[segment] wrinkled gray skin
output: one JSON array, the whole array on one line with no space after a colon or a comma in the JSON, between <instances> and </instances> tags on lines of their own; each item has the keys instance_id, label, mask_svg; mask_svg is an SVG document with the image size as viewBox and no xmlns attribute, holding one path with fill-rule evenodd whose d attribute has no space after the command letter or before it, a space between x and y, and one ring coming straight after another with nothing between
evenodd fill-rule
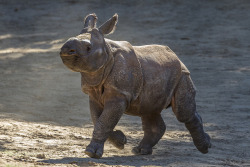
<instances>
[{"instance_id":1,"label":"wrinkled gray skin","mask_svg":"<svg viewBox=\"0 0 250 167\"><path fill-rule=\"evenodd\" d=\"M94 129L91 142L86 148L85 153L91 157L95 158L99 158L103 155L104 141L109 140L116 148L123 149L126 142L126 138L123 132L113 130L123 114L127 114L141 117L144 134L144 136L138 146L133 148L132 152L135 154L151 154L153 146L157 144L165 132L166 127L161 115L162 110L171 106L174 113L179 121L184 123L192 136L194 144L200 152L207 153L209 148L211 147L209 135L204 132L201 118L196 111L195 93L195 89L188 70L171 49L166 46L158 45L132 46L129 42L123 41L114 41L104 38L104 36L113 32L119 16L116 14L97 29L96 26L97 17L94 13L85 17L84 24L84 28L78 36L70 38L61 48L60 56L64 64L73 71L81 73L81 78L82 91L89 95L89 100L91 115L94 125Z\"/></svg>"}]
</instances>

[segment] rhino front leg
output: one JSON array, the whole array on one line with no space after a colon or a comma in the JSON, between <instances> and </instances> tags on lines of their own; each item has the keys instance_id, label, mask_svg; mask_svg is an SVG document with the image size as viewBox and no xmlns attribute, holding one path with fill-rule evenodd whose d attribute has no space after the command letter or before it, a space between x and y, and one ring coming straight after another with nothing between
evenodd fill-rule
<instances>
[{"instance_id":1,"label":"rhino front leg","mask_svg":"<svg viewBox=\"0 0 250 167\"><path fill-rule=\"evenodd\" d=\"M142 121L143 130L144 132L144 136L142 140L138 146L133 148L132 151L135 154L140 154L144 155L148 154L152 154L152 148L155 144L156 145L163 135L166 129L165 123L164 122L159 112L154 114L141 117Z\"/></svg>"},{"instance_id":2,"label":"rhino front leg","mask_svg":"<svg viewBox=\"0 0 250 167\"><path fill-rule=\"evenodd\" d=\"M111 132L108 138L108 141L114 146L119 149L123 149L125 144L127 143L127 141L126 137L122 131L118 130ZM102 113L103 109L103 106L99 103L90 97L89 98L89 103L91 116L94 126L95 124Z\"/></svg>"},{"instance_id":3,"label":"rhino front leg","mask_svg":"<svg viewBox=\"0 0 250 167\"><path fill-rule=\"evenodd\" d=\"M121 130L117 130L112 132L111 132L108 138L108 140L112 145L121 150L122 149L124 149L124 145L127 143L127 139L123 132Z\"/></svg>"},{"instance_id":4,"label":"rhino front leg","mask_svg":"<svg viewBox=\"0 0 250 167\"><path fill-rule=\"evenodd\" d=\"M188 129L193 139L194 144L199 151L203 153L207 153L209 148L211 147L210 138L208 134L204 132L203 127L202 120L198 113L196 112L195 91L193 83L189 75L183 75L172 99L171 104L173 111L179 121L185 123L186 128Z\"/></svg>"},{"instance_id":5,"label":"rhino front leg","mask_svg":"<svg viewBox=\"0 0 250 167\"><path fill-rule=\"evenodd\" d=\"M85 153L89 156L93 158L101 158L103 153L104 146L104 142L106 141L109 136L113 136L114 134L115 133L120 133L116 131L114 132L113 131L113 130L116 125L125 111L127 103L125 99L121 96L115 96L108 98L109 97L106 98L103 111L99 117L96 121L94 127L94 129L91 142L87 147L85 151ZM117 137L117 135L114 136Z\"/></svg>"}]
</instances>

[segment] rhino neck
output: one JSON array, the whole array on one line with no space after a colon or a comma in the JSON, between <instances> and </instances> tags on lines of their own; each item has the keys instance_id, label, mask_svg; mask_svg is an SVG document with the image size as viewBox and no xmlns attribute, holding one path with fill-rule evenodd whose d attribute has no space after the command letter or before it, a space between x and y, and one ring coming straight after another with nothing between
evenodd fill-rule
<instances>
[{"instance_id":1,"label":"rhino neck","mask_svg":"<svg viewBox=\"0 0 250 167\"><path fill-rule=\"evenodd\" d=\"M96 71L89 73L85 72L81 72L81 83L83 92L87 93L89 88L90 89L92 88L90 87L95 87L100 85L104 82L111 71L113 67L114 62L114 58L111 50L111 46L110 45L106 43L105 46L105 54L109 55L108 56L107 60L103 66L99 69Z\"/></svg>"}]
</instances>

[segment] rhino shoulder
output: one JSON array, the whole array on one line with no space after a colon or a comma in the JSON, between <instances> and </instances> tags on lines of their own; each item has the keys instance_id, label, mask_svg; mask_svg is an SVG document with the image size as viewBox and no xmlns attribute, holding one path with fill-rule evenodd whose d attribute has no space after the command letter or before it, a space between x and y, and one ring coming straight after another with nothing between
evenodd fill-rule
<instances>
[{"instance_id":1,"label":"rhino shoulder","mask_svg":"<svg viewBox=\"0 0 250 167\"><path fill-rule=\"evenodd\" d=\"M107 79L105 83L105 87L109 89L114 89L119 92L123 94L127 97L128 101L135 100L139 95L141 91L143 83L143 76L142 72L141 65L136 55L132 46L129 42L123 41L115 41L107 40L106 42L110 45L111 51L113 55L114 59L114 64L110 74Z\"/></svg>"}]
</instances>

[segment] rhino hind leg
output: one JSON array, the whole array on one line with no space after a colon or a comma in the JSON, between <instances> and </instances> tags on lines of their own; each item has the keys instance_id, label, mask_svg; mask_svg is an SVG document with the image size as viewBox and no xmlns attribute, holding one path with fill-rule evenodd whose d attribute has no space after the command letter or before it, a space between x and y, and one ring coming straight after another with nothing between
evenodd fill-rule
<instances>
[{"instance_id":1,"label":"rhino hind leg","mask_svg":"<svg viewBox=\"0 0 250 167\"><path fill-rule=\"evenodd\" d=\"M208 149L211 148L210 138L208 134L204 132L201 117L197 114L199 113L195 113L195 115L191 121L185 123L186 128L189 130L191 135L193 139L194 144L199 151L205 154L206 153L208 153Z\"/></svg>"},{"instance_id":2,"label":"rhino hind leg","mask_svg":"<svg viewBox=\"0 0 250 167\"><path fill-rule=\"evenodd\" d=\"M155 144L156 145L163 135L166 129L165 123L164 122L160 114L159 112L159 114L155 114L144 116L141 117L142 121L143 130L144 132L144 136L142 140L139 144L139 145L133 148L132 151L135 154L142 154L140 155L152 154L152 148Z\"/></svg>"},{"instance_id":3,"label":"rhino hind leg","mask_svg":"<svg viewBox=\"0 0 250 167\"><path fill-rule=\"evenodd\" d=\"M111 132L111 134L109 136L108 141L114 146L119 149L124 149L124 145L128 142L127 141L126 137L122 131L118 130Z\"/></svg>"},{"instance_id":4,"label":"rhino hind leg","mask_svg":"<svg viewBox=\"0 0 250 167\"><path fill-rule=\"evenodd\" d=\"M183 75L178 85L175 93L172 99L171 103L172 109L174 113L179 121L185 123L186 128L188 129L193 139L194 144L199 151L203 153L207 153L209 148L211 148L210 138L208 134L204 132L202 120L200 116L196 111L195 92L196 94L195 89L192 81L189 75Z\"/></svg>"}]
</instances>

